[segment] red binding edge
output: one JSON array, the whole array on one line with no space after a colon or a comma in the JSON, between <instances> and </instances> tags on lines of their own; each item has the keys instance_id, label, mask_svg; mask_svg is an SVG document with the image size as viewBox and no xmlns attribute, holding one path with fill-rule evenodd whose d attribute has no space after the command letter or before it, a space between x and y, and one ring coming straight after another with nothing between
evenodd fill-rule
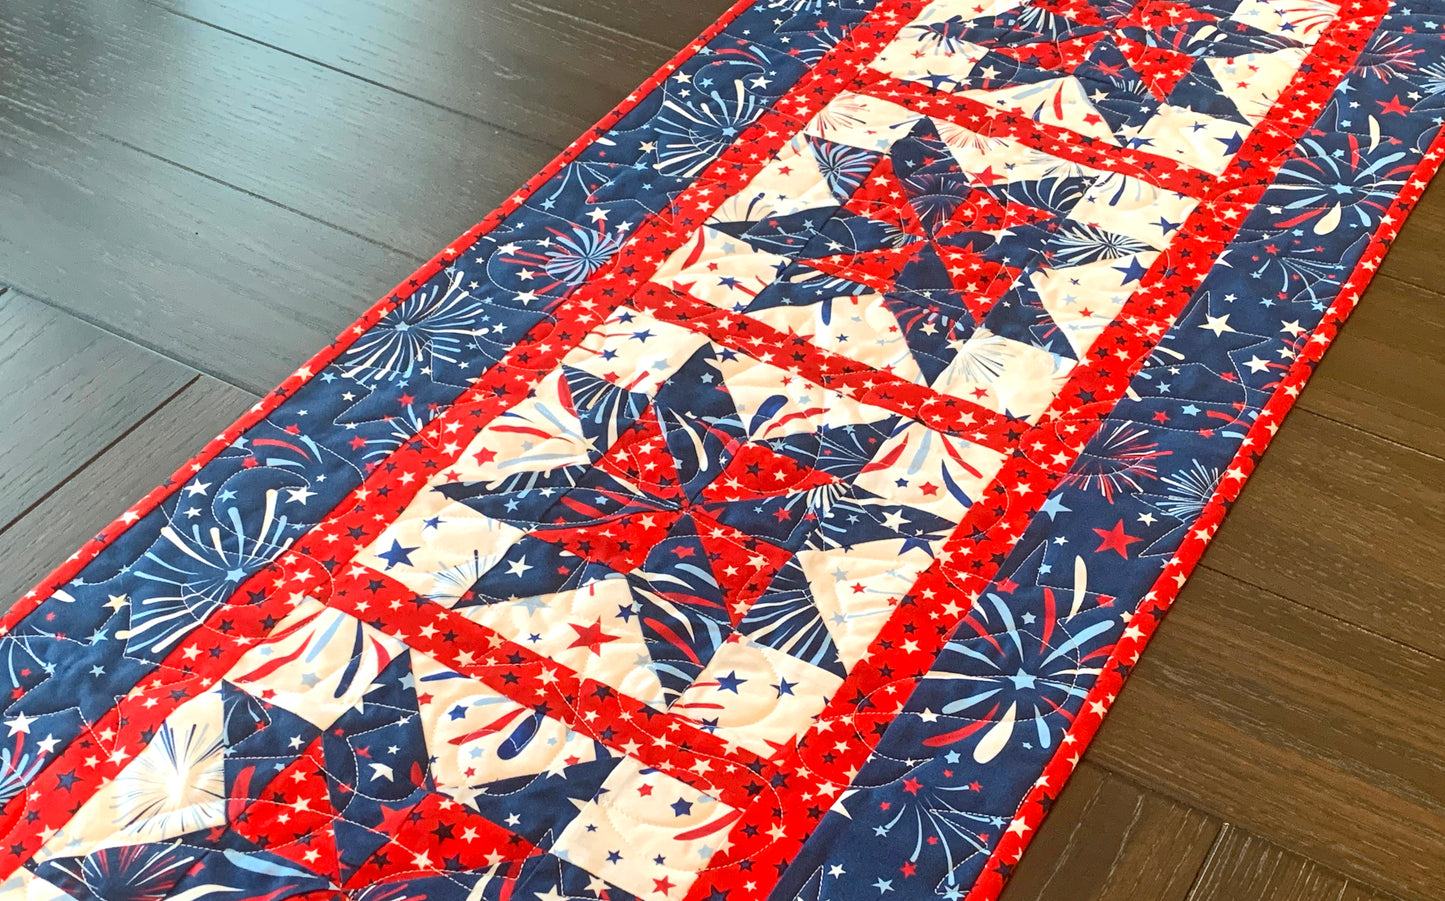
<instances>
[{"instance_id":1,"label":"red binding edge","mask_svg":"<svg viewBox=\"0 0 1445 901\"><path fill-rule=\"evenodd\" d=\"M1030 841L1047 816L1049 809L1080 761L1144 649L1196 565L1315 368L1367 288L1402 225L1445 160L1445 128L1441 128L1381 221L1354 270L1259 414L1205 508L1136 611L1060 745L1033 787L1027 792L1002 838L963 901L996 901Z\"/></svg>"}]
</instances>

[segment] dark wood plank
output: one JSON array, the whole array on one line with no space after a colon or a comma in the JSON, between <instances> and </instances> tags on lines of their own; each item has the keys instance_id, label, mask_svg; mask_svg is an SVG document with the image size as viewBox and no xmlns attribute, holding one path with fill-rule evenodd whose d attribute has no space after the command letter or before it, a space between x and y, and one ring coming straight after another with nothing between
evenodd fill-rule
<instances>
[{"instance_id":1,"label":"dark wood plank","mask_svg":"<svg viewBox=\"0 0 1445 901\"><path fill-rule=\"evenodd\" d=\"M166 478L255 402L256 396L202 375L87 465L66 472L63 482L19 520L0 531L0 604L8 606L128 507ZM122 402L132 393L123 386L112 386L109 400Z\"/></svg>"},{"instance_id":2,"label":"dark wood plank","mask_svg":"<svg viewBox=\"0 0 1445 901\"><path fill-rule=\"evenodd\" d=\"M1288 419L1211 546L1205 565L1423 651L1435 651L1445 646L1445 567L1439 564L1445 545L1445 461L1298 409Z\"/></svg>"},{"instance_id":3,"label":"dark wood plank","mask_svg":"<svg viewBox=\"0 0 1445 901\"><path fill-rule=\"evenodd\" d=\"M1445 306L1445 296L1425 291L1389 275L1376 278L1299 399L1300 407L1437 456L1445 457L1445 320L1439 313ZM1433 194L1431 198L1445 205L1445 194Z\"/></svg>"},{"instance_id":4,"label":"dark wood plank","mask_svg":"<svg viewBox=\"0 0 1445 901\"><path fill-rule=\"evenodd\" d=\"M0 279L198 369L261 393L270 389L343 329L417 264L415 259L385 249L116 144L102 141L84 146L56 136L47 124L0 94L0 232Z\"/></svg>"},{"instance_id":5,"label":"dark wood plank","mask_svg":"<svg viewBox=\"0 0 1445 901\"><path fill-rule=\"evenodd\" d=\"M1379 272L1427 290L1438 291L1445 286L1445 256L1440 253L1439 236L1445 232L1445 179L1436 179L1426 191L1401 230Z\"/></svg>"},{"instance_id":6,"label":"dark wood plank","mask_svg":"<svg viewBox=\"0 0 1445 901\"><path fill-rule=\"evenodd\" d=\"M734 0L691 0L685 3L674 0L541 0L542 5L562 13L617 28L675 51L693 39L733 6Z\"/></svg>"},{"instance_id":7,"label":"dark wood plank","mask_svg":"<svg viewBox=\"0 0 1445 901\"><path fill-rule=\"evenodd\" d=\"M1367 901L1385 901L1389 896L1347 879L1314 861L1288 852L1258 837L1233 827L1226 827L1202 872L1189 901Z\"/></svg>"},{"instance_id":8,"label":"dark wood plank","mask_svg":"<svg viewBox=\"0 0 1445 901\"><path fill-rule=\"evenodd\" d=\"M195 377L195 372L13 291L0 295L0 401L0 465L5 475L0 481L0 527L16 518L68 476Z\"/></svg>"},{"instance_id":9,"label":"dark wood plank","mask_svg":"<svg viewBox=\"0 0 1445 901\"><path fill-rule=\"evenodd\" d=\"M522 0L478 4L464 0L339 0L261 5L243 0L158 0L169 9L457 111L468 113L558 146L569 144L705 27L728 3L715 1L696 3L631 3L609 9L593 2L545 3ZM635 38L632 30L649 26L662 40ZM688 16L668 12L684 6Z\"/></svg>"},{"instance_id":10,"label":"dark wood plank","mask_svg":"<svg viewBox=\"0 0 1445 901\"><path fill-rule=\"evenodd\" d=\"M433 106L174 14L140 0L122 0L97 6L84 0L18 0L0 6L0 30L26 35L7 50L3 95L51 119L55 129L82 141L105 136L421 258L428 258L497 205L556 153L551 145Z\"/></svg>"},{"instance_id":11,"label":"dark wood plank","mask_svg":"<svg viewBox=\"0 0 1445 901\"><path fill-rule=\"evenodd\" d=\"M1077 769L1024 856L1000 901L1184 901L1220 829L1220 821L1145 789L1141 789L1086 761Z\"/></svg>"},{"instance_id":12,"label":"dark wood plank","mask_svg":"<svg viewBox=\"0 0 1445 901\"><path fill-rule=\"evenodd\" d=\"M1439 753L1439 736L1445 732L1445 661L1208 570L1199 570L1185 588L1089 750L1087 759L1311 858L1327 860L1345 875L1364 880L1382 879L1400 896L1425 901L1445 895L1445 758Z\"/></svg>"}]
</instances>

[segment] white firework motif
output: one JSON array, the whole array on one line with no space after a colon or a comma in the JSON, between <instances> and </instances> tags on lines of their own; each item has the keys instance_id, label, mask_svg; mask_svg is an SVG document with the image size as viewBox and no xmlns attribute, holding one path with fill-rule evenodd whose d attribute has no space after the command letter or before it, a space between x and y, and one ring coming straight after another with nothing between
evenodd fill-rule
<instances>
[{"instance_id":1,"label":"white firework motif","mask_svg":"<svg viewBox=\"0 0 1445 901\"><path fill-rule=\"evenodd\" d=\"M726 99L720 91L712 91L698 106L685 106L674 99L668 99L663 105L664 112L658 118L656 128L661 139L657 151L658 158L657 169L667 175L685 177L698 175L732 145L742 131L762 114L765 105L747 92L743 82L739 80L734 83L735 93Z\"/></svg>"},{"instance_id":2,"label":"white firework motif","mask_svg":"<svg viewBox=\"0 0 1445 901\"><path fill-rule=\"evenodd\" d=\"M1014 146L1010 139L988 135L945 120L938 119L932 120L939 136L945 145L970 154L980 159L988 158ZM1043 162L1055 167L1059 173L1073 174L1077 171L1082 171L1080 167L1066 160L1046 157L1040 153L1037 159L1030 162ZM1056 174L1050 170L1047 174Z\"/></svg>"},{"instance_id":3,"label":"white firework motif","mask_svg":"<svg viewBox=\"0 0 1445 901\"><path fill-rule=\"evenodd\" d=\"M812 151L820 171L824 176L835 196L846 197L855 192L872 170L877 158L876 154L846 145L813 141Z\"/></svg>"},{"instance_id":4,"label":"white firework motif","mask_svg":"<svg viewBox=\"0 0 1445 901\"><path fill-rule=\"evenodd\" d=\"M957 354L951 364L957 379L965 382L987 384L996 380L1005 372L1015 355L1012 342L1008 339L991 333L985 328L979 327L970 339L956 343Z\"/></svg>"},{"instance_id":5,"label":"white firework motif","mask_svg":"<svg viewBox=\"0 0 1445 901\"><path fill-rule=\"evenodd\" d=\"M831 0L767 0L766 9L796 14L805 13L820 15L829 7L837 4Z\"/></svg>"},{"instance_id":6,"label":"white firework motif","mask_svg":"<svg viewBox=\"0 0 1445 901\"><path fill-rule=\"evenodd\" d=\"M1445 63L1435 63L1422 67L1421 72L1427 77L1420 85L1427 94L1434 97L1445 93Z\"/></svg>"},{"instance_id":7,"label":"white firework motif","mask_svg":"<svg viewBox=\"0 0 1445 901\"><path fill-rule=\"evenodd\" d=\"M622 223L612 231L606 230L605 211L598 209L599 217L594 227L573 223L568 231L548 227L551 236L522 244L514 242L501 248L492 261L516 269L498 275L498 279L509 283L520 282L524 289L517 295L524 305L529 305L539 297L560 298L587 280L610 261L622 247L629 224Z\"/></svg>"},{"instance_id":8,"label":"white firework motif","mask_svg":"<svg viewBox=\"0 0 1445 901\"><path fill-rule=\"evenodd\" d=\"M1292 198L1282 205L1285 218L1275 224L1279 229L1298 228L1308 223L1316 235L1331 234L1342 226L1371 228L1384 215L1413 170L1406 150L1387 149L1387 145L1363 147L1353 138L1347 148L1334 148L1308 137L1300 142L1303 155L1283 167L1271 192Z\"/></svg>"},{"instance_id":9,"label":"white firework motif","mask_svg":"<svg viewBox=\"0 0 1445 901\"><path fill-rule=\"evenodd\" d=\"M358 337L337 362L346 377L374 381L409 379L432 358L454 364L467 359L477 337L494 330L483 324L488 317L485 305L463 286L466 276L459 268L448 269L445 285L432 283L404 300Z\"/></svg>"},{"instance_id":10,"label":"white firework motif","mask_svg":"<svg viewBox=\"0 0 1445 901\"><path fill-rule=\"evenodd\" d=\"M1068 222L1053 236L1051 264L1062 267L1080 266L1104 260L1113 260L1153 250L1151 246L1135 238L1107 231L1099 227L1077 222Z\"/></svg>"},{"instance_id":11,"label":"white firework motif","mask_svg":"<svg viewBox=\"0 0 1445 901\"><path fill-rule=\"evenodd\" d=\"M115 789L118 809L115 826L123 831L177 835L211 826L217 813L224 809L226 795L223 763L225 744L219 725L206 722L183 723L178 730L168 722L163 724L152 742L116 780Z\"/></svg>"},{"instance_id":12,"label":"white firework motif","mask_svg":"<svg viewBox=\"0 0 1445 901\"><path fill-rule=\"evenodd\" d=\"M1143 484L1158 479L1156 460L1173 452L1161 450L1148 431L1132 422L1121 422L1103 428L1081 453L1075 465L1065 476L1064 482L1083 488L1095 487L1111 504L1116 494L1140 492Z\"/></svg>"},{"instance_id":13,"label":"white firework motif","mask_svg":"<svg viewBox=\"0 0 1445 901\"><path fill-rule=\"evenodd\" d=\"M1209 467L1197 460L1193 460L1190 467L1160 478L1160 482L1169 489L1169 493L1152 502L1153 506L1165 513L1184 522L1192 522L1200 515L1213 496L1219 483L1221 473L1218 468Z\"/></svg>"},{"instance_id":14,"label":"white firework motif","mask_svg":"<svg viewBox=\"0 0 1445 901\"><path fill-rule=\"evenodd\" d=\"M1378 31L1370 39L1353 64L1352 71L1357 74L1376 77L1382 80L1389 80L1405 76L1417 70L1418 66L1417 59L1423 51L1401 37L1386 31Z\"/></svg>"},{"instance_id":15,"label":"white firework motif","mask_svg":"<svg viewBox=\"0 0 1445 901\"><path fill-rule=\"evenodd\" d=\"M92 892L91 897L113 901L161 901L172 896L173 891L198 859L198 855L178 845L151 846L133 845L100 850L83 858L57 861L52 866Z\"/></svg>"},{"instance_id":16,"label":"white firework motif","mask_svg":"<svg viewBox=\"0 0 1445 901\"><path fill-rule=\"evenodd\" d=\"M7 801L19 794L31 780L41 769L45 761L44 755L38 755L33 758L28 752L19 752L7 746L0 750L0 803Z\"/></svg>"},{"instance_id":17,"label":"white firework motif","mask_svg":"<svg viewBox=\"0 0 1445 901\"><path fill-rule=\"evenodd\" d=\"M240 506L231 506L224 511L232 526L228 536L214 525L204 536L199 526L192 526L189 537L170 524L161 529L161 536L182 553L170 561L155 549L148 550L133 575L167 589L163 594L138 599L130 605L130 627L115 633L131 649L140 648L145 652L162 653L191 631L251 574L265 567L289 546L292 539L284 537L290 524L286 516L277 512L278 489L266 490L264 507L254 530L248 528Z\"/></svg>"}]
</instances>

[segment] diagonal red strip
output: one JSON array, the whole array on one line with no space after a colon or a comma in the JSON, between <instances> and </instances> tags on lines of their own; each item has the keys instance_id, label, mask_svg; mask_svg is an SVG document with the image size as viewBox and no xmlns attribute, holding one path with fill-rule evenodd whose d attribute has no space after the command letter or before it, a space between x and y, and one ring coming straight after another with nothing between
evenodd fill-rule
<instances>
[{"instance_id":1,"label":"diagonal red strip","mask_svg":"<svg viewBox=\"0 0 1445 901\"><path fill-rule=\"evenodd\" d=\"M585 677L509 639L494 630L420 596L384 574L356 564L336 579L335 590L328 603L457 671L479 680L493 691L529 709L543 709L571 729L734 806L744 806L761 791L776 769L767 761L708 732L690 719L658 710L607 685Z\"/></svg>"},{"instance_id":2,"label":"diagonal red strip","mask_svg":"<svg viewBox=\"0 0 1445 901\"><path fill-rule=\"evenodd\" d=\"M1003 109L966 97L937 90L916 82L901 80L870 69L869 81L854 87L860 92L896 103L916 112L947 121L984 135L1008 138L1054 156L1101 170L1121 173L1176 192L1201 199L1216 194L1218 189L1214 176L1171 159L1135 149L1126 149L1058 127L1036 122L1021 112Z\"/></svg>"}]
</instances>

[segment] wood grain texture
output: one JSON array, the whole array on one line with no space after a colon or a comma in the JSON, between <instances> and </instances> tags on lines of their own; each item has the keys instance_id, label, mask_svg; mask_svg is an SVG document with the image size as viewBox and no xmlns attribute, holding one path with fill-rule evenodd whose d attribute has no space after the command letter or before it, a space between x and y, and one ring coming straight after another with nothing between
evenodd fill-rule
<instances>
[{"instance_id":1,"label":"wood grain texture","mask_svg":"<svg viewBox=\"0 0 1445 901\"><path fill-rule=\"evenodd\" d=\"M128 507L165 479L255 402L255 395L203 376L195 380L88 463L60 473L58 468L52 475L53 490L24 515L0 531L0 610L10 605ZM128 392L121 388L112 397L124 398Z\"/></svg>"},{"instance_id":2,"label":"wood grain texture","mask_svg":"<svg viewBox=\"0 0 1445 901\"><path fill-rule=\"evenodd\" d=\"M1445 732L1445 661L1206 569L1194 573L1090 748L1087 759L1142 785L1231 822L1364 881L1379 880L1404 897L1426 901L1445 897L1445 757L1439 753L1439 736Z\"/></svg>"},{"instance_id":3,"label":"wood grain texture","mask_svg":"<svg viewBox=\"0 0 1445 901\"><path fill-rule=\"evenodd\" d=\"M1445 459L1445 314L1445 297L1384 274L1376 278L1299 399L1300 408ZM1431 210L1436 197L1445 204L1445 195L1433 195Z\"/></svg>"},{"instance_id":4,"label":"wood grain texture","mask_svg":"<svg viewBox=\"0 0 1445 901\"><path fill-rule=\"evenodd\" d=\"M260 393L269 390L334 337L416 265L415 261L115 144L10 153L27 135L9 127L15 120L0 113L0 215L0 279L194 368Z\"/></svg>"},{"instance_id":5,"label":"wood grain texture","mask_svg":"<svg viewBox=\"0 0 1445 901\"><path fill-rule=\"evenodd\" d=\"M496 206L555 154L554 146L410 98L174 14L140 0L124 0L98 5L80 0L15 0L0 7L0 30L27 36L10 46L5 93L26 96L33 108L52 115L57 126L79 138L108 137L425 260Z\"/></svg>"},{"instance_id":6,"label":"wood grain texture","mask_svg":"<svg viewBox=\"0 0 1445 901\"><path fill-rule=\"evenodd\" d=\"M1349 880L1311 860L1290 853L1258 837L1233 827L1226 827L1201 873L1197 884L1187 901L1349 901L1386 901L1388 896Z\"/></svg>"},{"instance_id":7,"label":"wood grain texture","mask_svg":"<svg viewBox=\"0 0 1445 901\"><path fill-rule=\"evenodd\" d=\"M1001 901L1184 901L1222 826L1216 819L1150 791L1139 788L1086 761L1074 772L1001 897Z\"/></svg>"},{"instance_id":8,"label":"wood grain texture","mask_svg":"<svg viewBox=\"0 0 1445 901\"><path fill-rule=\"evenodd\" d=\"M0 398L0 454L5 478L0 479L0 528L22 514L63 478L81 466L192 380L194 372L11 290L0 296Z\"/></svg>"},{"instance_id":9,"label":"wood grain texture","mask_svg":"<svg viewBox=\"0 0 1445 901\"><path fill-rule=\"evenodd\" d=\"M640 38L654 42L675 52L711 25L720 16L734 5L734 0L691 0L685 3L674 0L541 0L545 6L567 15L619 28Z\"/></svg>"},{"instance_id":10,"label":"wood grain texture","mask_svg":"<svg viewBox=\"0 0 1445 901\"><path fill-rule=\"evenodd\" d=\"M479 4L462 0L422 0L404 5L386 0L346 0L258 5L244 0L158 0L166 8L455 111L462 112L561 148L575 139L727 7L725 2L621 4L612 17L592 3L551 3L516 0ZM635 37L630 31L666 11L682 6L697 13L657 32L665 41ZM687 26L696 20L697 28L688 34Z\"/></svg>"},{"instance_id":11,"label":"wood grain texture","mask_svg":"<svg viewBox=\"0 0 1445 901\"><path fill-rule=\"evenodd\" d=\"M1203 564L1421 651L1437 652L1445 646L1445 565L1439 564L1445 530L1445 460L1298 409L1287 420L1214 541Z\"/></svg>"},{"instance_id":12,"label":"wood grain texture","mask_svg":"<svg viewBox=\"0 0 1445 901\"><path fill-rule=\"evenodd\" d=\"M1445 180L1436 179L1426 191L1397 237L1379 272L1428 291L1438 292L1445 288L1445 254L1440 253L1440 235L1445 233Z\"/></svg>"}]
</instances>

